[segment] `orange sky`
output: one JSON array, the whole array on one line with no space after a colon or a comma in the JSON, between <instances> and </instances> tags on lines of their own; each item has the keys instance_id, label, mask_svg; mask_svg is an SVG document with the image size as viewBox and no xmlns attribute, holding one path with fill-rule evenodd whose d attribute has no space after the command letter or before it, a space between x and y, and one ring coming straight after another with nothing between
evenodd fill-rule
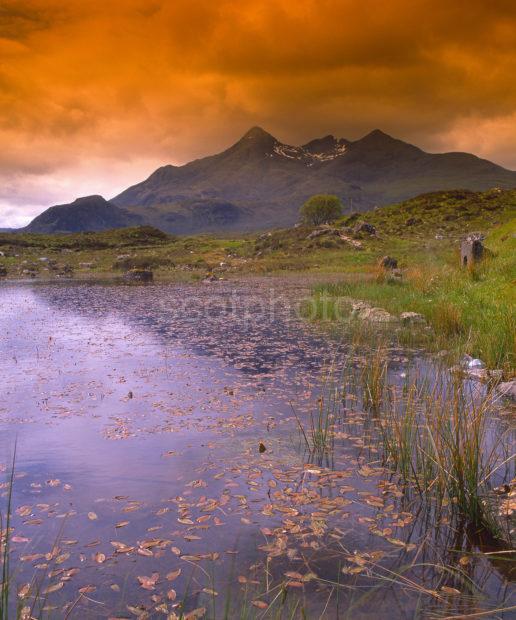
<instances>
[{"instance_id":1,"label":"orange sky","mask_svg":"<svg viewBox=\"0 0 516 620\"><path fill-rule=\"evenodd\" d=\"M226 148L252 125L260 125L285 142L298 143L329 133L354 139L376 127L431 151L468 150L516 170L516 2L509 0L0 0L0 226L23 224L44 207L90 193L101 193L109 198L128 185L142 179L161 163L179 163Z\"/></svg>"}]
</instances>

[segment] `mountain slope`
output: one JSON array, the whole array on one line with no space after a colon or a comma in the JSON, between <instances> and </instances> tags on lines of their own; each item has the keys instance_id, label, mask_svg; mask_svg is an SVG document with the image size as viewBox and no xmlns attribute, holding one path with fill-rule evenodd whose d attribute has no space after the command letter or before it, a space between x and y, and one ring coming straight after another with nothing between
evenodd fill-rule
<instances>
[{"instance_id":1,"label":"mountain slope","mask_svg":"<svg viewBox=\"0 0 516 620\"><path fill-rule=\"evenodd\" d=\"M259 127L254 127L230 148L218 154L193 161L183 166L165 166L158 169L146 180L129 188L113 199L113 203L143 217L146 221L167 231L182 233L229 229L240 230L292 225L297 219L299 207L310 196L316 193L336 193L349 210L361 210L400 201L424 192L461 188L481 190L493 187L509 188L516 187L516 173L466 153L429 154L414 146L391 137L377 129L359 140L353 141L327 136L313 140L302 146L294 146L283 144Z\"/></svg>"},{"instance_id":2,"label":"mountain slope","mask_svg":"<svg viewBox=\"0 0 516 620\"><path fill-rule=\"evenodd\" d=\"M142 222L142 218L136 214L130 213L110 203L100 196L95 195L76 199L73 203L53 206L48 209L35 218L24 230L24 232L39 233L64 233L86 231L100 231L137 225Z\"/></svg>"}]
</instances>

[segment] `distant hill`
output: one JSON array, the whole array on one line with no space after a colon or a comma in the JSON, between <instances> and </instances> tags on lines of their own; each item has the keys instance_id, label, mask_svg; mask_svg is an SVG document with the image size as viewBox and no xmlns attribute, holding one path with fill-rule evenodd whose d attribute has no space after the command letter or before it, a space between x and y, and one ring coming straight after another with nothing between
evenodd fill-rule
<instances>
[{"instance_id":1,"label":"distant hill","mask_svg":"<svg viewBox=\"0 0 516 620\"><path fill-rule=\"evenodd\" d=\"M105 200L102 196L95 195L79 198L71 203L51 207L35 218L23 231L33 233L68 233L86 231L96 232L116 228L135 226L142 223L142 217L118 207Z\"/></svg>"},{"instance_id":2,"label":"distant hill","mask_svg":"<svg viewBox=\"0 0 516 620\"><path fill-rule=\"evenodd\" d=\"M144 219L148 223L170 232L179 233L231 230L253 230L279 226L290 226L297 221L299 208L306 199L315 193L334 193L340 197L349 211L365 211L373 207L395 203L425 192L463 188L470 190L516 187L516 173L467 153L431 154L377 130L356 141L328 136L313 140L302 146L285 145L259 127L250 130L234 145L219 154L196 160L182 166L167 165L158 169L146 180L129 188L111 200L113 204L125 208Z\"/></svg>"}]
</instances>

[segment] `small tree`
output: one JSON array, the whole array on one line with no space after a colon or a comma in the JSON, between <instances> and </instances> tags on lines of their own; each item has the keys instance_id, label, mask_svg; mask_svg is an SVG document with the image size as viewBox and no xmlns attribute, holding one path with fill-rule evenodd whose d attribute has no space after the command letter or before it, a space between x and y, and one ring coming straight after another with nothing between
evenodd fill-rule
<instances>
[{"instance_id":1,"label":"small tree","mask_svg":"<svg viewBox=\"0 0 516 620\"><path fill-rule=\"evenodd\" d=\"M319 194L313 196L307 200L301 208L300 212L303 223L316 226L332 222L338 218L342 213L342 204L339 198L334 195Z\"/></svg>"}]
</instances>

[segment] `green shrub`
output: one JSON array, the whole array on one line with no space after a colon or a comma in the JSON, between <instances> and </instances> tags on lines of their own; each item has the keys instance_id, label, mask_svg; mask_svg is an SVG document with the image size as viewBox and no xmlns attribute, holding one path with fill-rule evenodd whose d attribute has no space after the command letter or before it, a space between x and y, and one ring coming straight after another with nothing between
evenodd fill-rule
<instances>
[{"instance_id":1,"label":"green shrub","mask_svg":"<svg viewBox=\"0 0 516 620\"><path fill-rule=\"evenodd\" d=\"M307 224L317 226L323 224L327 224L334 221L340 217L342 213L342 204L339 198L334 195L329 195L321 194L313 196L305 202L300 211L302 221Z\"/></svg>"}]
</instances>

